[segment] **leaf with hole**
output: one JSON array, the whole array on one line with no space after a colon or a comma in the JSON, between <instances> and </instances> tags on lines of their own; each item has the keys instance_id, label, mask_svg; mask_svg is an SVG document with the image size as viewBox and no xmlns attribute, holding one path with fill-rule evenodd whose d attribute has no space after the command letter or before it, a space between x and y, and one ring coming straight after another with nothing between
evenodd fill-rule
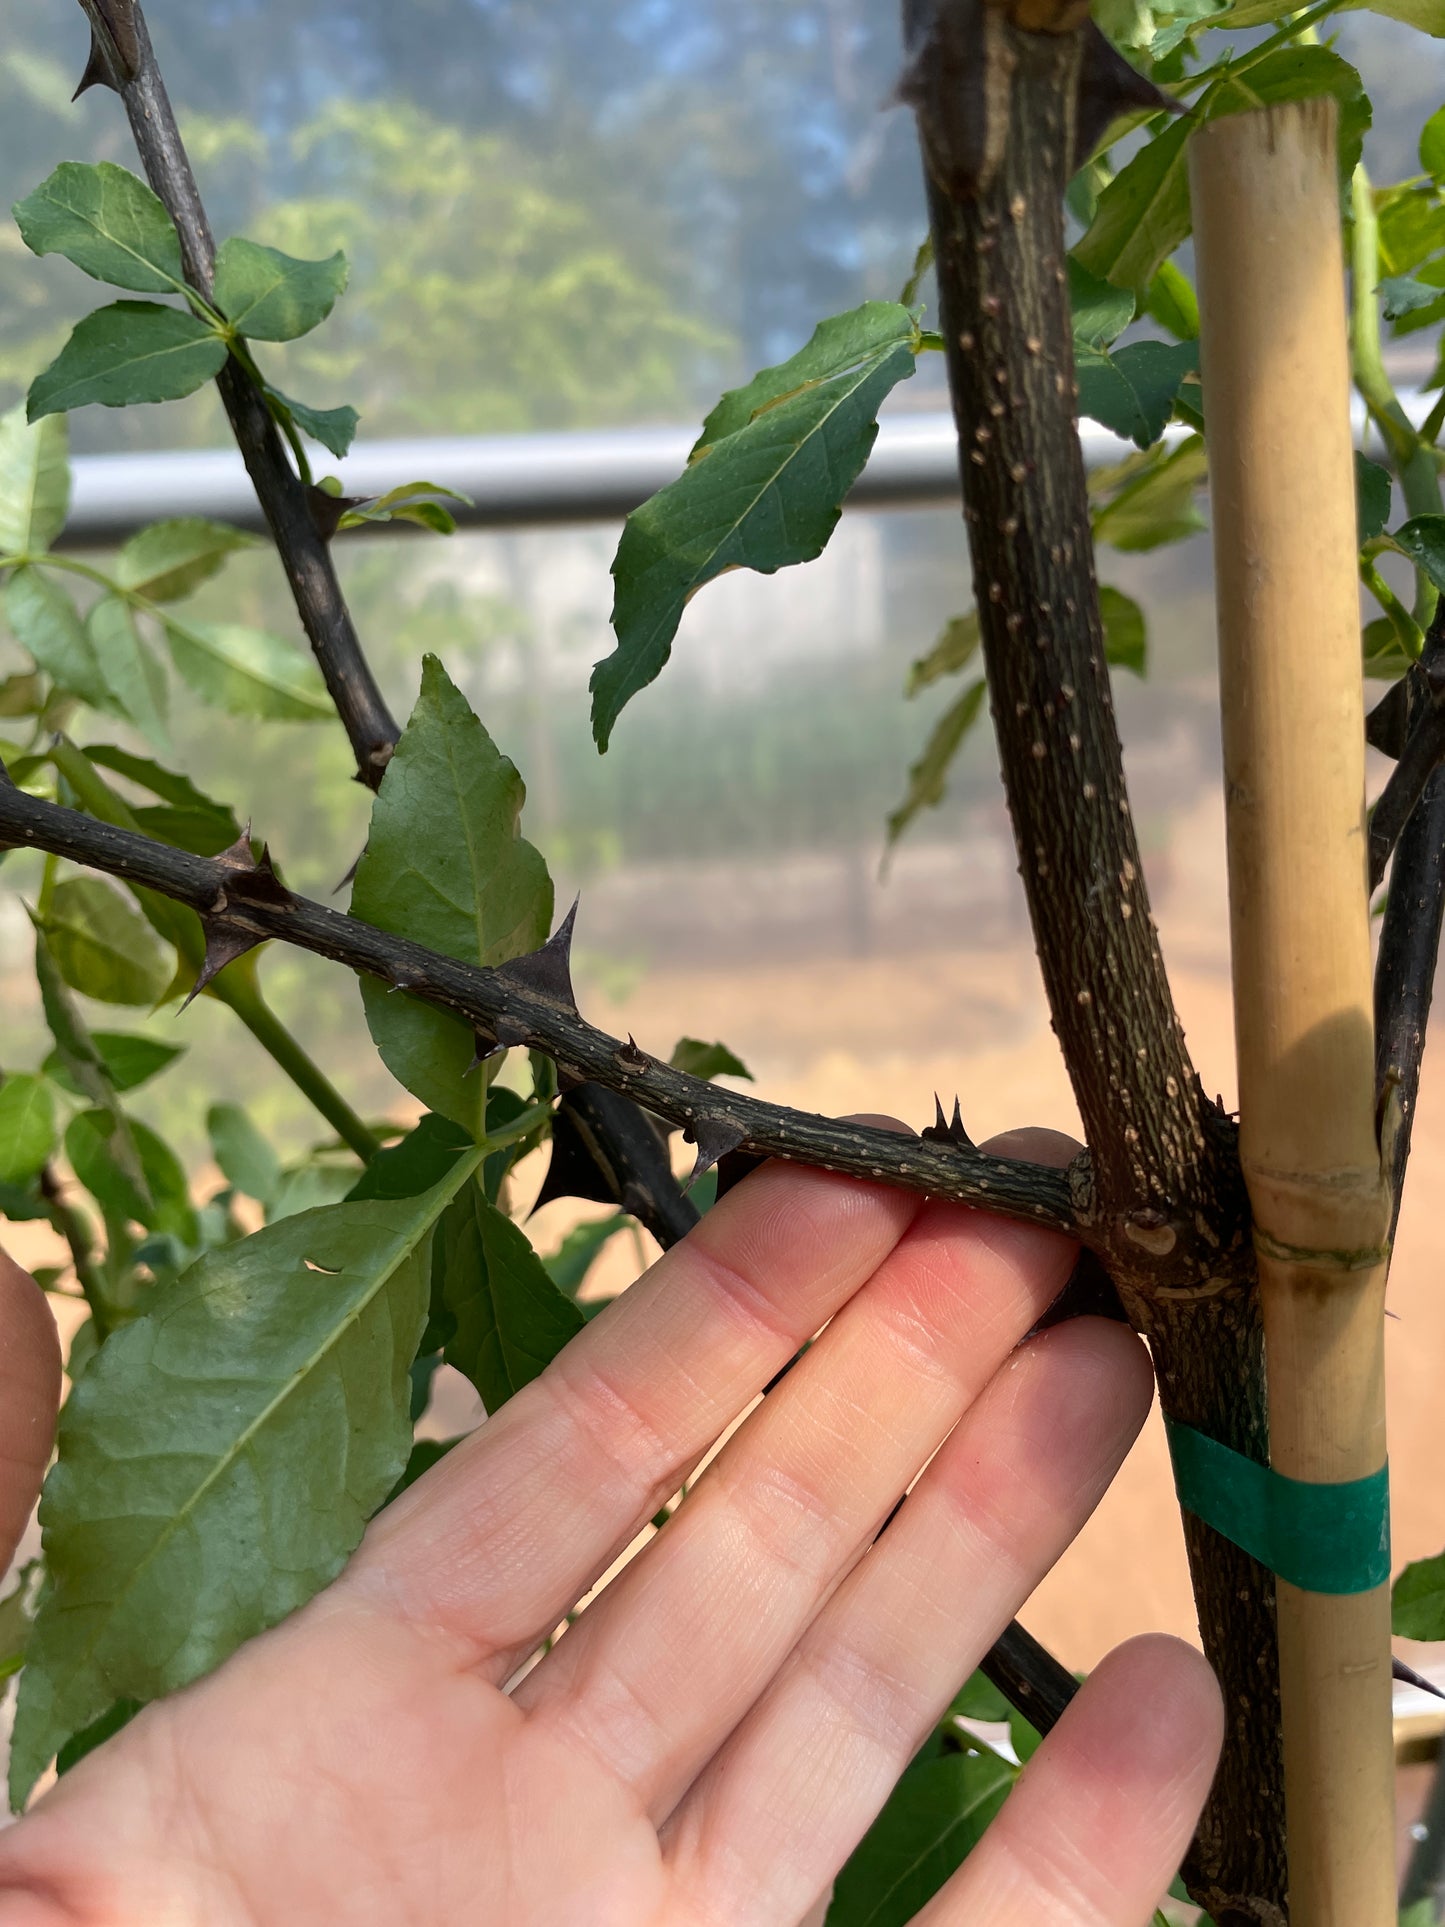
<instances>
[{"instance_id":1,"label":"leaf with hole","mask_svg":"<svg viewBox=\"0 0 1445 1927\"><path fill-rule=\"evenodd\" d=\"M353 889L352 911L366 922L468 963L492 967L540 947L550 933L553 897L545 862L519 832L525 789L514 765L500 753L439 661L426 657L417 704L383 778ZM485 1129L487 1078L474 1068L474 1031L460 1020L364 976L360 987L371 1035L393 1075L428 1107L481 1137Z\"/></svg>"},{"instance_id":2,"label":"leaf with hole","mask_svg":"<svg viewBox=\"0 0 1445 1927\"><path fill-rule=\"evenodd\" d=\"M176 228L156 194L134 174L112 163L86 164L65 161L30 195L16 205L13 212L25 244L38 256L58 252L93 278L121 288L146 293L174 293L185 288L181 252Z\"/></svg>"},{"instance_id":3,"label":"leaf with hole","mask_svg":"<svg viewBox=\"0 0 1445 1927\"><path fill-rule=\"evenodd\" d=\"M302 260L237 236L223 242L217 253L214 284L215 304L239 332L248 338L276 342L292 341L309 333L327 318L347 284L350 266L340 250L325 260Z\"/></svg>"},{"instance_id":4,"label":"leaf with hole","mask_svg":"<svg viewBox=\"0 0 1445 1927\"><path fill-rule=\"evenodd\" d=\"M155 1699L210 1671L246 1639L283 1619L334 1578L405 1466L411 1446L409 1369L426 1315L428 1241L453 1191L448 1182L417 1200L339 1204L286 1220L202 1258L173 1283L158 1287L143 1314L111 1335L75 1389L61 1419L58 1461L47 1482L41 1511L48 1579L31 1640L16 1718L9 1790L17 1806L64 1743L120 1698Z\"/></svg>"},{"instance_id":5,"label":"leaf with hole","mask_svg":"<svg viewBox=\"0 0 1445 1927\"><path fill-rule=\"evenodd\" d=\"M265 631L234 623L183 622L166 616L164 626L173 661L184 681L204 700L234 716L275 721L329 721L333 712L320 674L313 662L287 643Z\"/></svg>"},{"instance_id":6,"label":"leaf with hole","mask_svg":"<svg viewBox=\"0 0 1445 1927\"><path fill-rule=\"evenodd\" d=\"M920 1762L907 1771L836 1879L825 1927L902 1927L914 1919L963 1862L1003 1804L1017 1776L1016 1768L992 1753L957 1752Z\"/></svg>"},{"instance_id":7,"label":"leaf with hole","mask_svg":"<svg viewBox=\"0 0 1445 1927\"><path fill-rule=\"evenodd\" d=\"M115 559L114 578L119 585L153 602L169 602L185 598L219 571L228 557L239 550L257 546L256 538L233 526L198 517L182 517L153 523L126 540Z\"/></svg>"},{"instance_id":8,"label":"leaf with hole","mask_svg":"<svg viewBox=\"0 0 1445 1927\"><path fill-rule=\"evenodd\" d=\"M442 1301L454 1324L444 1350L446 1360L473 1383L489 1416L541 1372L583 1326L582 1316L551 1278L523 1231L488 1201L479 1184L469 1183L458 1195L439 1226Z\"/></svg>"},{"instance_id":9,"label":"leaf with hole","mask_svg":"<svg viewBox=\"0 0 1445 1927\"><path fill-rule=\"evenodd\" d=\"M150 303L120 302L92 314L77 324L61 353L31 384L27 404L29 420L94 404L116 407L184 399L216 376L226 362L228 351L224 341L209 325L187 312Z\"/></svg>"},{"instance_id":10,"label":"leaf with hole","mask_svg":"<svg viewBox=\"0 0 1445 1927\"><path fill-rule=\"evenodd\" d=\"M707 420L684 474L629 516L613 566L615 652L596 666L591 680L594 736L604 751L621 711L665 666L687 602L705 585L733 567L769 573L820 555L876 439L878 410L891 389L914 372L914 322L907 310L891 303L873 303L822 324L801 353L722 398Z\"/></svg>"},{"instance_id":11,"label":"leaf with hole","mask_svg":"<svg viewBox=\"0 0 1445 1927\"><path fill-rule=\"evenodd\" d=\"M58 1143L53 1095L47 1079L32 1074L20 1073L8 1075L0 1086L0 1183L25 1188L40 1172Z\"/></svg>"},{"instance_id":12,"label":"leaf with hole","mask_svg":"<svg viewBox=\"0 0 1445 1927\"><path fill-rule=\"evenodd\" d=\"M37 423L28 423L23 403L0 415L0 556L38 553L48 549L65 525L69 507L71 481L68 454L68 426L63 416L48 417Z\"/></svg>"},{"instance_id":13,"label":"leaf with hole","mask_svg":"<svg viewBox=\"0 0 1445 1927\"><path fill-rule=\"evenodd\" d=\"M41 921L47 943L64 983L99 1002L151 1007L164 996L175 966L145 920L109 883L97 877L64 878L56 885L43 909Z\"/></svg>"}]
</instances>

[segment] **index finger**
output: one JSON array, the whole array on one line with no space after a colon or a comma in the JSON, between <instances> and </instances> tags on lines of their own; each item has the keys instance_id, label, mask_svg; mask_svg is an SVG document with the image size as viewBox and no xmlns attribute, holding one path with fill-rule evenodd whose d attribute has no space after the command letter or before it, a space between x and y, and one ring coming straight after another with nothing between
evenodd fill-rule
<instances>
[{"instance_id":1,"label":"index finger","mask_svg":"<svg viewBox=\"0 0 1445 1927\"><path fill-rule=\"evenodd\" d=\"M388 1611L443 1632L460 1643L465 1662L501 1679L556 1623L619 1554L725 1428L820 1327L869 1279L906 1231L924 1202L919 1195L772 1163L718 1203L691 1234L584 1330L548 1368L375 1522L340 1585L370 1595Z\"/></svg>"}]
</instances>

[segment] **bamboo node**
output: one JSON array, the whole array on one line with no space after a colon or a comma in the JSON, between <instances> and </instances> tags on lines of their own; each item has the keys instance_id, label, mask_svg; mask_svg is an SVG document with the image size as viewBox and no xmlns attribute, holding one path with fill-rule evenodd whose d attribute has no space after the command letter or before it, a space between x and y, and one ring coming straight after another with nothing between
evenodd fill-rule
<instances>
[{"instance_id":1,"label":"bamboo node","mask_svg":"<svg viewBox=\"0 0 1445 1927\"><path fill-rule=\"evenodd\" d=\"M1315 1271L1349 1273L1371 1269L1387 1262L1391 1251L1390 1243L1353 1248L1322 1249L1292 1245L1275 1239L1256 1224L1253 1235L1256 1249L1259 1254L1279 1262L1299 1266Z\"/></svg>"}]
</instances>

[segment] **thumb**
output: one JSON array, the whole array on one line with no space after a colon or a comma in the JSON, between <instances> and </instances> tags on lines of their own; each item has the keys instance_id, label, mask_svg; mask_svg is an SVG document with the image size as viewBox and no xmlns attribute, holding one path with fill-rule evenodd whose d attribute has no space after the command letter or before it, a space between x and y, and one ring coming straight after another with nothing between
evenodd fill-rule
<instances>
[{"instance_id":1,"label":"thumb","mask_svg":"<svg viewBox=\"0 0 1445 1927\"><path fill-rule=\"evenodd\" d=\"M0 1251L0 1573L7 1566L22 1535L39 1492L53 1444L61 1385L61 1355L57 1330L45 1297L31 1276Z\"/></svg>"}]
</instances>

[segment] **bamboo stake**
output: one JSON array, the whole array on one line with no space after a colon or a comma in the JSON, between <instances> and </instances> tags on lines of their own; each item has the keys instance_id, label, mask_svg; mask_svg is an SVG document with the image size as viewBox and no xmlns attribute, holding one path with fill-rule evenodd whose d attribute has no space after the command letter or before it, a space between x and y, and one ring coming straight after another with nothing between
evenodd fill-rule
<instances>
[{"instance_id":1,"label":"bamboo stake","mask_svg":"<svg viewBox=\"0 0 1445 1927\"><path fill-rule=\"evenodd\" d=\"M1383 1304L1389 1201L1376 1142L1364 811L1364 736L1355 554L1357 546L1334 101L1315 98L1212 121L1193 134L1190 163L1199 274L1221 662L1232 935L1243 1162L1254 1214L1266 1337L1272 1466L1294 1479L1329 1484L1374 1475L1384 1463ZM1282 1581L1277 1589L1292 1927L1392 1927L1395 1922L1389 1587L1343 1596L1303 1592Z\"/></svg>"}]
</instances>

